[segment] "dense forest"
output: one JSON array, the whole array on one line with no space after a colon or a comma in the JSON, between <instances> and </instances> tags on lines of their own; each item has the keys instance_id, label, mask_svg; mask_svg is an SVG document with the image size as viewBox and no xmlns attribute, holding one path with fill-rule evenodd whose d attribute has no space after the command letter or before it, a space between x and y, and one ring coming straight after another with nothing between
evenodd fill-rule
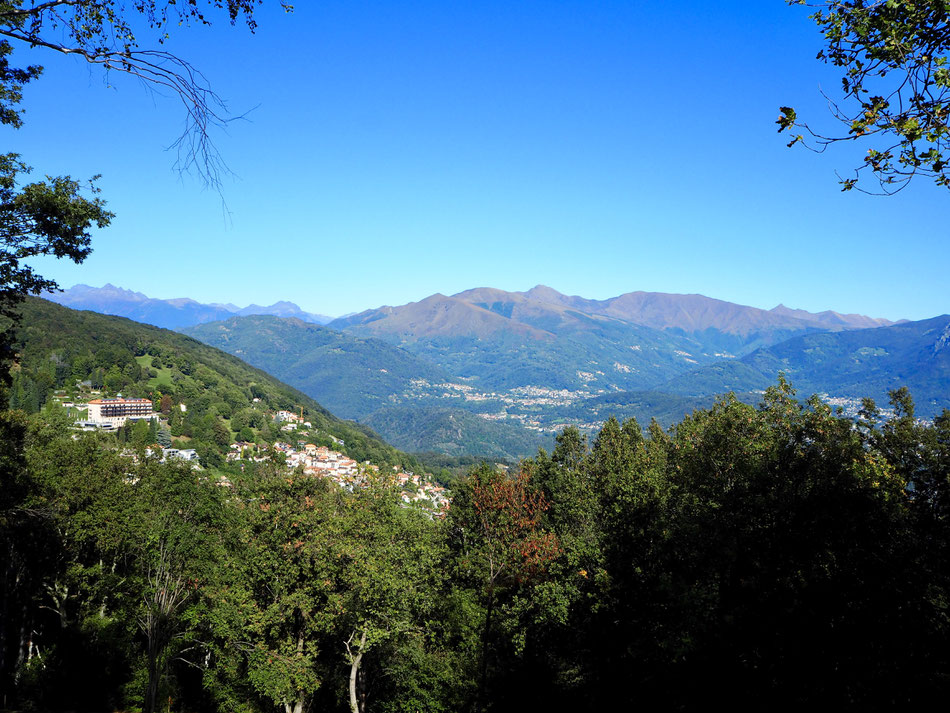
<instances>
[{"instance_id":1,"label":"dense forest","mask_svg":"<svg viewBox=\"0 0 950 713\"><path fill-rule=\"evenodd\" d=\"M839 707L861 710L928 705L950 694L947 604L950 494L950 413L922 424L905 390L892 394L896 417L883 421L869 401L857 422L842 417L816 399L800 402L783 380L755 407L727 398L668 429L609 420L590 444L571 428L561 433L551 454L542 451L508 475L483 464L455 484L452 508L443 521L401 504L385 475L351 492L266 462L247 469L227 486L184 466L123 458L103 433L76 434L58 414L4 413L0 516L3 568L0 583L0 647L3 695L13 709L228 711L431 711L654 709Z\"/></svg>"}]
</instances>

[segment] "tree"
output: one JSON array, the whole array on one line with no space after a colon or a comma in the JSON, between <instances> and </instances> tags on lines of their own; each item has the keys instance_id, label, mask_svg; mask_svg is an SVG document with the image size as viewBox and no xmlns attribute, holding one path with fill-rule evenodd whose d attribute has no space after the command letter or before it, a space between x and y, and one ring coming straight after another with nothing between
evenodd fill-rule
<instances>
[{"instance_id":1,"label":"tree","mask_svg":"<svg viewBox=\"0 0 950 713\"><path fill-rule=\"evenodd\" d=\"M514 480L484 464L476 467L461 483L455 495L450 513L450 543L458 562L458 577L463 582L468 581L479 597L484 613L480 628L481 632L476 710L486 707L489 701L489 677L492 669L493 649L492 645L500 614L506 614L504 607L517 592L544 578L550 565L561 553L561 546L556 535L543 527L542 520L550 505L542 493L532 486L530 468L522 469Z\"/></svg>"},{"instance_id":2,"label":"tree","mask_svg":"<svg viewBox=\"0 0 950 713\"><path fill-rule=\"evenodd\" d=\"M120 72L141 80L148 86L168 91L182 102L186 115L186 127L174 145L178 150L178 169L193 169L216 186L223 166L208 131L229 121L224 104L212 90L203 75L186 60L167 51L140 48L135 28L144 22L161 46L168 39L171 28L193 24L208 25L213 11L225 10L232 26L242 19L252 32L257 27L252 13L264 0L190 0L186 2L171 0L48 0L44 2L21 0L4 0L0 5L0 52L5 59L16 42L32 48L40 47L67 55L79 56L109 72ZM39 75L41 68L10 69L0 64L3 90L0 94L0 120L15 114L18 121L20 112L4 104L8 100L15 104L19 99L19 87ZM289 13L293 6L281 0L280 5Z\"/></svg>"},{"instance_id":3,"label":"tree","mask_svg":"<svg viewBox=\"0 0 950 713\"><path fill-rule=\"evenodd\" d=\"M184 627L183 612L196 596L202 579L215 558L214 535L221 532L222 505L218 488L205 480L199 481L190 467L171 464L147 464L141 469L135 492L141 511L141 540L136 559L142 582L141 600L136 612L138 625L146 641L146 658L147 680L144 707L146 713L157 710L161 685L168 662L169 649Z\"/></svg>"},{"instance_id":4,"label":"tree","mask_svg":"<svg viewBox=\"0 0 950 713\"><path fill-rule=\"evenodd\" d=\"M434 605L434 593L441 578L432 571L432 563L438 559L433 523L419 511L402 507L396 490L382 478L371 479L366 487L347 499L347 528L342 555L346 565L341 590L345 592L343 601L346 660L350 668L348 687L351 713L364 713L367 709L370 687L365 664L368 657L376 656L382 664L376 669L386 672L385 653L418 631L417 623Z\"/></svg>"},{"instance_id":5,"label":"tree","mask_svg":"<svg viewBox=\"0 0 950 713\"><path fill-rule=\"evenodd\" d=\"M56 287L55 282L38 275L25 261L38 256L65 257L79 264L90 254L90 230L93 225L104 229L114 215L105 210L103 201L95 195L99 192L91 181L88 186L93 198L81 196L81 183L68 177L53 178L20 186L18 177L30 171L16 153L0 154L0 277L0 315L12 317L11 309L27 293L35 294ZM0 100L0 121L9 124L8 113L4 111ZM6 90L0 77L0 96ZM5 50L0 42L0 55Z\"/></svg>"},{"instance_id":6,"label":"tree","mask_svg":"<svg viewBox=\"0 0 950 713\"><path fill-rule=\"evenodd\" d=\"M15 128L22 126L22 88L42 75L42 66L12 67L9 59L15 47L42 48L68 55L78 55L91 64L138 78L151 87L168 90L182 101L186 114L186 128L177 141L179 170L193 169L215 186L223 166L211 140L208 129L228 121L224 107L200 72L185 60L165 51L139 48L134 28L142 19L161 46L173 25L210 24L209 10L225 9L232 24L242 17L253 32L253 10L264 0L192 0L180 3L173 0L138 0L128 3L117 0L0 0L0 123ZM0 316L16 321L15 306L27 295L57 288L56 282L37 274L25 261L38 256L53 256L81 263L90 253L90 229L107 227L113 216L97 193L95 178L84 184L66 175L21 185L20 176L31 171L18 154L0 154ZM8 379L5 363L12 358L8 325L0 323L0 371L1 378ZM293 8L281 2L286 11Z\"/></svg>"},{"instance_id":7,"label":"tree","mask_svg":"<svg viewBox=\"0 0 950 713\"><path fill-rule=\"evenodd\" d=\"M236 492L241 498L242 541L238 553L217 572L214 586L209 588L209 609L206 618L215 636L217 665L208 672L208 684L232 710L239 701L256 697L284 709L285 713L302 713L328 677L327 659L336 665L343 642L332 636L344 611L340 572L345 566L341 544L344 526L341 493L322 480L306 477L289 477L275 468L268 472L262 470L254 481L240 484Z\"/></svg>"},{"instance_id":8,"label":"tree","mask_svg":"<svg viewBox=\"0 0 950 713\"><path fill-rule=\"evenodd\" d=\"M51 413L32 419L24 442L31 494L21 502L26 527L10 553L28 556L30 565L20 572L12 590L0 584L0 599L32 585L32 596L19 608L2 616L19 631L22 640L18 652L15 639L5 642L3 654L9 654L8 665L17 664L16 688L3 690L23 702L56 709L67 705L83 709L120 707L118 695L135 652L134 627L126 606L138 600L125 563L136 534L135 498L130 496L127 478L129 461L103 449L100 434L86 434L74 441L66 420Z\"/></svg>"},{"instance_id":9,"label":"tree","mask_svg":"<svg viewBox=\"0 0 950 713\"><path fill-rule=\"evenodd\" d=\"M805 4L817 10L810 16L822 30L826 46L817 57L843 70L841 101L828 98L832 116L848 130L843 134L825 134L799 119L793 107L782 107L778 132L802 130L792 136L788 146L800 143L821 153L832 144L859 141L871 144L862 163L854 171L854 177L839 179L844 191L856 188L863 173L870 172L878 179L882 193L892 194L904 188L916 175L932 178L938 185L950 188L950 125L950 64L950 4L943 0L832 0L813 4L800 0L786 0L790 4Z\"/></svg>"}]
</instances>

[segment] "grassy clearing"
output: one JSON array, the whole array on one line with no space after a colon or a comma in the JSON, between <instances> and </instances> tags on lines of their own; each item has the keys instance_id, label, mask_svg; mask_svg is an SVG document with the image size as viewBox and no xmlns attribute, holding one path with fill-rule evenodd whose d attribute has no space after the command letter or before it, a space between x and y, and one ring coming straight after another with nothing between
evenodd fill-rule
<instances>
[{"instance_id":1,"label":"grassy clearing","mask_svg":"<svg viewBox=\"0 0 950 713\"><path fill-rule=\"evenodd\" d=\"M172 370L169 368L156 368L152 366L153 356L146 354L135 358L139 365L143 367L153 369L157 372L157 376L150 378L147 384L148 388L155 388L164 386L168 387L172 387Z\"/></svg>"}]
</instances>

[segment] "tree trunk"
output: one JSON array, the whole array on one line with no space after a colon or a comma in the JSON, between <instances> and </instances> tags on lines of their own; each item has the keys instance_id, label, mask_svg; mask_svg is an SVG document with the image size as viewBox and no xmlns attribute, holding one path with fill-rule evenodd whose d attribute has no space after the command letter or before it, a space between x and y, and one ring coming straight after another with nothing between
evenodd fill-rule
<instances>
[{"instance_id":1,"label":"tree trunk","mask_svg":"<svg viewBox=\"0 0 950 713\"><path fill-rule=\"evenodd\" d=\"M357 694L357 678L363 655L363 651L366 641L366 632L364 628L361 636L356 656L350 654L351 666L349 682L350 707L351 713L360 713L359 704Z\"/></svg>"},{"instance_id":2,"label":"tree trunk","mask_svg":"<svg viewBox=\"0 0 950 713\"><path fill-rule=\"evenodd\" d=\"M486 608L486 616L484 628L482 634L482 645L481 668L479 684L477 692L475 710L476 712L482 710L484 703L487 684L488 668L488 658L492 617L494 603L493 588L489 588L488 597Z\"/></svg>"},{"instance_id":3,"label":"tree trunk","mask_svg":"<svg viewBox=\"0 0 950 713\"><path fill-rule=\"evenodd\" d=\"M145 713L154 713L157 709L157 701L159 685L159 646L157 640L157 634L151 630L148 635L147 654L147 670L148 680L144 704L144 709Z\"/></svg>"},{"instance_id":4,"label":"tree trunk","mask_svg":"<svg viewBox=\"0 0 950 713\"><path fill-rule=\"evenodd\" d=\"M305 700L304 691L298 689L298 697L296 701L286 702L284 704L285 713L302 713ZM297 652L298 656L302 655L304 650L305 640L303 634L298 634L297 645Z\"/></svg>"}]
</instances>

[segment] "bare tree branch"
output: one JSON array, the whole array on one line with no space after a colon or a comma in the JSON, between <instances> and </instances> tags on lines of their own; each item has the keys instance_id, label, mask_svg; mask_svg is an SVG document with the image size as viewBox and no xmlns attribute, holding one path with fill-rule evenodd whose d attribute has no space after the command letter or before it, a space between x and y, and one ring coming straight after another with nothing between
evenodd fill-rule
<instances>
[{"instance_id":1,"label":"bare tree branch","mask_svg":"<svg viewBox=\"0 0 950 713\"><path fill-rule=\"evenodd\" d=\"M213 133L245 115L231 116L223 100L212 89L206 77L186 60L170 52L154 49L140 49L132 24L136 15L144 18L158 45L164 44L171 26L210 23L206 9L226 9L231 25L242 17L252 33L256 27L252 12L264 0L209 0L178 3L173 0L139 0L129 5L119 0L54 0L28 5L29 0L0 4L0 39L9 44L44 48L61 54L81 57L90 64L134 77L159 94L177 97L183 106L185 115L184 129L169 147L178 154L173 168L183 173L195 173L211 187L219 190L222 176L229 172L212 138ZM292 12L292 5L279 1L285 11Z\"/></svg>"}]
</instances>

